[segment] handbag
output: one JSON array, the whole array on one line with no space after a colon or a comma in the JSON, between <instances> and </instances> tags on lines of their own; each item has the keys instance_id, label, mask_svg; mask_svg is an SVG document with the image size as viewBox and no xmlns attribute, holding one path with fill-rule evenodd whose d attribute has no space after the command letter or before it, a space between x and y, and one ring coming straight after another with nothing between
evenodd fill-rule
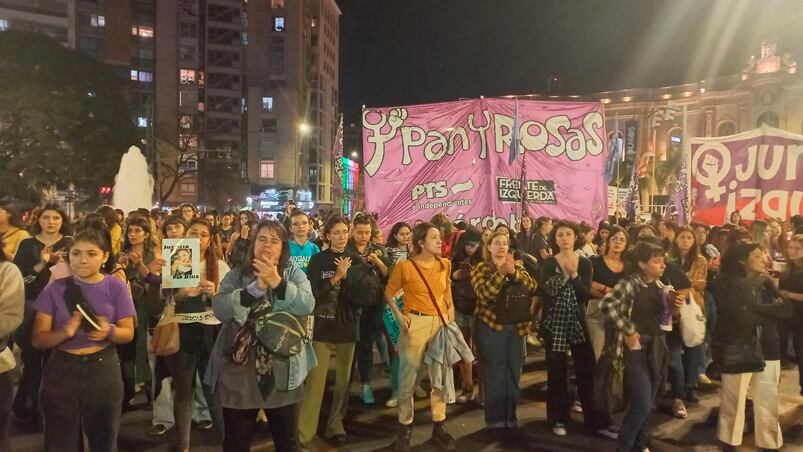
<instances>
[{"instance_id":1,"label":"handbag","mask_svg":"<svg viewBox=\"0 0 803 452\"><path fill-rule=\"evenodd\" d=\"M762 372L765 366L762 348L760 342L760 331L756 337L753 337L744 342L736 343L732 343L712 342L712 358L718 365L720 372L724 374L749 373Z\"/></svg>"},{"instance_id":2,"label":"handbag","mask_svg":"<svg viewBox=\"0 0 803 452\"><path fill-rule=\"evenodd\" d=\"M175 313L175 303L171 296L166 302L164 309L160 318L152 333L149 351L158 356L170 356L178 352L180 348L180 328Z\"/></svg>"},{"instance_id":3,"label":"handbag","mask_svg":"<svg viewBox=\"0 0 803 452\"><path fill-rule=\"evenodd\" d=\"M701 345L704 341L706 333L706 318L698 304L696 303L692 292L689 299L680 309L680 331L682 340L684 345L689 348Z\"/></svg>"},{"instance_id":4,"label":"handbag","mask_svg":"<svg viewBox=\"0 0 803 452\"><path fill-rule=\"evenodd\" d=\"M594 369L593 393L595 406L611 415L624 411L627 406L627 395L624 388L624 377L625 365L623 355L616 355L613 348L609 346L603 352Z\"/></svg>"},{"instance_id":5,"label":"handbag","mask_svg":"<svg viewBox=\"0 0 803 452\"><path fill-rule=\"evenodd\" d=\"M532 320L530 311L531 301L530 289L520 281L516 280L506 280L499 294L498 294L493 307L497 322L503 325L507 325L528 322Z\"/></svg>"}]
</instances>

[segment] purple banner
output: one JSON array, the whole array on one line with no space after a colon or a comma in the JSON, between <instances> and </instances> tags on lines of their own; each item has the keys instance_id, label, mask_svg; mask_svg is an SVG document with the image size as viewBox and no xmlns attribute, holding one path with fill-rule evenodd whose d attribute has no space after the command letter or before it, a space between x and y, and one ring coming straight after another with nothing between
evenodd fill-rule
<instances>
[{"instance_id":1,"label":"purple banner","mask_svg":"<svg viewBox=\"0 0 803 452\"><path fill-rule=\"evenodd\" d=\"M743 219L748 221L770 217L775 217L787 220L792 216L803 212L803 165L800 160L803 155L803 136L766 126L759 129L731 136L712 138L694 138L690 140L691 160L691 192L693 220L711 225L722 225L731 211L739 211Z\"/></svg>"}]
</instances>

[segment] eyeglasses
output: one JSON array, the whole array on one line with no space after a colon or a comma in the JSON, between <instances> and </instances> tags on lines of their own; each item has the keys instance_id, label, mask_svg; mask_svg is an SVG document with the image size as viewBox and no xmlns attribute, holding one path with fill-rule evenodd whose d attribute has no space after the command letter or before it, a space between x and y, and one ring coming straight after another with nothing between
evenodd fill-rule
<instances>
[{"instance_id":1,"label":"eyeglasses","mask_svg":"<svg viewBox=\"0 0 803 452\"><path fill-rule=\"evenodd\" d=\"M614 237L610 239L613 242L617 242L622 243L627 242L627 239L624 237Z\"/></svg>"}]
</instances>

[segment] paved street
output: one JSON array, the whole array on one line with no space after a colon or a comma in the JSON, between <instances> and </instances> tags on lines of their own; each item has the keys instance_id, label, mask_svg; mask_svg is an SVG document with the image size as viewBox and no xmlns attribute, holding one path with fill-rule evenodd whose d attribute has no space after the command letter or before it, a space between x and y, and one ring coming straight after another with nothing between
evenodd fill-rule
<instances>
[{"instance_id":1,"label":"paved street","mask_svg":"<svg viewBox=\"0 0 803 452\"><path fill-rule=\"evenodd\" d=\"M483 411L475 406L450 405L448 412L448 429L455 436L460 451L536 450L543 451L614 451L616 442L583 432L581 414L573 413L573 423L568 426L569 435L563 439L552 435L546 424L546 372L542 354L533 352L528 358L522 381L523 399L518 411L523 432L523 437L502 442L494 442L483 433ZM700 394L702 401L696 406L689 406L689 419L678 420L671 417L665 403L660 403L658 412L654 417L654 438L651 445L651 451L672 452L691 451L700 452L716 450L715 428L719 399L715 386ZM389 378L379 377L376 383L377 407L364 407L356 393L357 385L355 384L346 426L350 436L348 446L339 449L331 448L321 441L318 450L329 452L348 452L387 450L392 443L396 426L396 410L384 408L383 403L389 395ZM798 395L796 370L784 370L781 383L781 410L785 444L783 452L803 451L803 398ZM150 412L136 411L125 415L119 442L120 451L171 451L170 444L176 438L173 429L161 438L147 436L146 432L150 425ZM432 425L428 417L428 399L416 401L416 419L412 442L414 450L423 452L437 450L428 443ZM11 448L15 452L30 452L42 450L42 434L14 431ZM195 430L192 437L194 452L208 452L220 450L213 433ZM261 424L252 451L270 451L274 450L265 424ZM752 435L746 435L741 452L756 451Z\"/></svg>"}]
</instances>

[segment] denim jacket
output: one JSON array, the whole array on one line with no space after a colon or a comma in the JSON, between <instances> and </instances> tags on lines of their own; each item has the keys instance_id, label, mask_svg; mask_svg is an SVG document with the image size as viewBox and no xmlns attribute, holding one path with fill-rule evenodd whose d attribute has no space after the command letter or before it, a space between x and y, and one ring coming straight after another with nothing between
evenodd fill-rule
<instances>
[{"instance_id":1,"label":"denim jacket","mask_svg":"<svg viewBox=\"0 0 803 452\"><path fill-rule=\"evenodd\" d=\"M212 351L205 381L214 390L228 351L231 347L234 336L247 319L250 309L240 303L242 291L246 290L251 295L257 298L265 297L267 293L258 287L256 279L253 275L241 275L240 269L230 271L222 282L220 290L213 300L213 310L216 317L224 324ZM288 265L283 274L283 279L286 284L284 298L274 297L273 312L285 311L298 316L311 315L315 303L307 277L304 272L293 265ZM300 387L310 370L317 366L317 360L310 341L300 353L290 358L287 365L278 365L274 367L277 388L283 390L292 390Z\"/></svg>"}]
</instances>

